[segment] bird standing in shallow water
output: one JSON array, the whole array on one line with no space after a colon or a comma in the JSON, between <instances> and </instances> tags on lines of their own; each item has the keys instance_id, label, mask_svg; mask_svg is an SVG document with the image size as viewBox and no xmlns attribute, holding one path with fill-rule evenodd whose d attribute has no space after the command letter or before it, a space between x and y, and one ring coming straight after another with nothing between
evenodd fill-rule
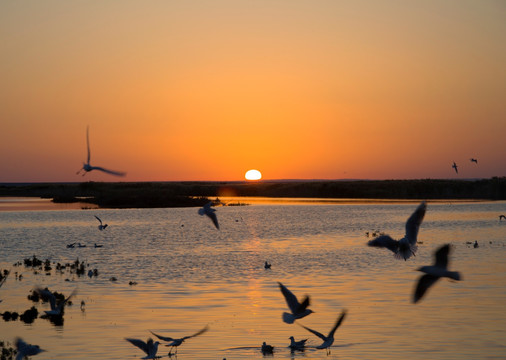
<instances>
[{"instance_id":1,"label":"bird standing in shallow water","mask_svg":"<svg viewBox=\"0 0 506 360\"><path fill-rule=\"evenodd\" d=\"M327 349L327 355L330 354L330 348L334 341L334 334L337 329L341 324L345 317L348 311L344 310L343 310L341 314L337 320L335 324L327 336L324 335L320 333L305 326L301 325L299 325L309 331L323 340L322 344L316 347L318 349Z\"/></svg>"},{"instance_id":2,"label":"bird standing in shallow water","mask_svg":"<svg viewBox=\"0 0 506 360\"><path fill-rule=\"evenodd\" d=\"M396 258L402 259L406 260L416 253L417 249L417 238L418 232L426 211L426 203L424 200L408 219L405 226L405 236L399 240L395 240L388 235L382 235L368 242L368 246L377 247L383 247L391 250Z\"/></svg>"},{"instance_id":3,"label":"bird standing in shallow water","mask_svg":"<svg viewBox=\"0 0 506 360\"><path fill-rule=\"evenodd\" d=\"M429 288L438 280L442 277L446 277L455 280L462 280L459 272L448 271L448 258L450 250L450 244L446 244L438 249L435 253L435 261L434 265L421 267L417 270L426 273L420 277L417 283L413 297L413 303L417 303L424 295Z\"/></svg>"},{"instance_id":4,"label":"bird standing in shallow water","mask_svg":"<svg viewBox=\"0 0 506 360\"><path fill-rule=\"evenodd\" d=\"M158 338L163 341L169 342L171 342L165 346L170 346L171 348L169 351L169 356L172 356L171 352L174 347L176 347L176 350L174 354L177 354L177 350L180 345L186 340L190 338L195 337L204 333L208 330L208 326L207 326L203 328L203 329L192 335L177 339L169 337L162 336L155 333L151 331L152 334Z\"/></svg>"}]
</instances>

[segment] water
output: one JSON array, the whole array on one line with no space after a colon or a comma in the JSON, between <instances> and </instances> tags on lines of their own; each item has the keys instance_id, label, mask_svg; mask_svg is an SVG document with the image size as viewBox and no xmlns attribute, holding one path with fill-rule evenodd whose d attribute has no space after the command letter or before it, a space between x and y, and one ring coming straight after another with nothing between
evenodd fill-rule
<instances>
[{"instance_id":1,"label":"water","mask_svg":"<svg viewBox=\"0 0 506 360\"><path fill-rule=\"evenodd\" d=\"M187 340L178 350L178 359L264 359L259 349L263 341L275 346L274 359L505 359L506 313L503 306L506 300L506 221L500 222L498 215L506 212L506 202L430 203L419 234L420 245L417 256L405 262L396 260L388 250L366 247L366 232L381 230L398 239L403 235L405 222L418 203L285 204L261 204L217 208L221 231L216 230L209 219L199 216L195 208L171 209L0 211L0 268L13 270L0 292L0 311L24 311L34 304L26 298L36 284L67 294L77 288L74 305L66 309L64 326L56 326L38 317L32 325L20 321L0 322L0 340L12 342L16 335L47 350L33 358L41 359L134 359L143 357L144 353L123 339L127 337L146 340L152 331L166 336L181 337L193 334L208 324L210 329L207 333ZM313 347L322 342L302 327L283 323L280 316L287 308L278 286L280 280L301 299L306 293L311 295L313 314L301 320L302 324L326 334L342 310L347 309L349 314L336 333L336 340L328 357L325 350L310 349L292 354L287 347L291 335L297 340L307 338ZM449 269L462 272L463 282L440 280L417 305L411 303L412 290L420 274L416 268L433 262L432 252L445 242L454 244ZM80 277L69 273L47 275L11 265L34 255L55 262L73 262L77 257L100 271L97 278ZM100 233L94 215L98 215L109 227ZM74 242L87 244L86 248L67 249L65 245ZM159 355L167 355L169 349L161 345ZM47 310L48 304L36 304L39 311ZM481 245L476 249L465 243L476 241ZM13 272L23 273L22 281L16 280ZM273 264L270 270L263 269L266 260ZM81 301L86 302L85 311L79 310ZM104 244L104 248L94 248L93 243Z\"/></svg>"}]
</instances>

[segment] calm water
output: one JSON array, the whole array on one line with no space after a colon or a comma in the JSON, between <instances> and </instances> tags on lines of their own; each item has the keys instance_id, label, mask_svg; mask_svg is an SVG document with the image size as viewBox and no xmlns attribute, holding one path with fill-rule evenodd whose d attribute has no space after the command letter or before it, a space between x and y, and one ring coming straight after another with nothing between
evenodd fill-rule
<instances>
[{"instance_id":1,"label":"calm water","mask_svg":"<svg viewBox=\"0 0 506 360\"><path fill-rule=\"evenodd\" d=\"M137 359L145 355L123 339L129 337L147 340L150 330L167 336L180 337L192 334L209 324L210 331L187 341L178 349L178 359L263 359L259 348L263 341L275 346L274 359L506 359L506 221L500 222L497 215L506 213L506 202L430 203L419 234L420 245L417 256L405 262L396 260L387 250L366 247L366 231L382 230L396 238L403 236L405 222L418 203L385 204L262 204L217 208L221 231L216 230L208 219L198 215L195 208L173 209L0 211L0 268L13 270L0 292L0 311L24 311L34 304L25 297L36 284L67 294L77 288L74 305L66 309L64 326L55 326L40 317L30 326L18 321L0 322L0 340L11 341L18 336L47 350L34 359ZM299 322L326 334L343 308L348 310L348 316L336 333L336 340L328 357L325 351L312 348L291 354L287 346L292 335L297 339L307 338L313 347L322 342L300 326L284 324L280 317L286 306L277 284L280 280L300 298L311 294L314 313ZM449 269L461 271L462 282L438 281L419 304L413 305L410 301L415 282L421 274L414 269L433 262L432 253L437 247L448 242L455 245ZM77 257L100 271L97 278L80 277L67 273L48 276L12 264L34 255L55 262L73 262ZM110 226L100 233L94 215L100 216ZM66 244L75 242L87 244L86 248L67 249ZM477 250L465 243L476 241L481 245ZM159 355L167 355L168 348L160 346ZM273 268L266 271L263 266L267 259ZM23 274L21 282L13 276L16 271ZM48 304L37 304L39 311L47 309ZM80 301L85 301L85 311L80 311ZM93 243L103 244L104 248L94 248Z\"/></svg>"}]
</instances>

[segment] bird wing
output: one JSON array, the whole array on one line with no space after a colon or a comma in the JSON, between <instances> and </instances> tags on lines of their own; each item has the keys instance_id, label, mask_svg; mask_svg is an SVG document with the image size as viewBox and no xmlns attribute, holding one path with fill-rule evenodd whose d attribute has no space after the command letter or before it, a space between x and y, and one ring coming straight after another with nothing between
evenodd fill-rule
<instances>
[{"instance_id":1,"label":"bird wing","mask_svg":"<svg viewBox=\"0 0 506 360\"><path fill-rule=\"evenodd\" d=\"M96 166L92 166L91 169L93 170L97 170L102 171L109 174L117 176L125 176L126 174L125 172L115 171Z\"/></svg>"},{"instance_id":2,"label":"bird wing","mask_svg":"<svg viewBox=\"0 0 506 360\"><path fill-rule=\"evenodd\" d=\"M297 308L296 313L301 313L305 311L306 309L310 304L310 298L307 294Z\"/></svg>"},{"instance_id":3,"label":"bird wing","mask_svg":"<svg viewBox=\"0 0 506 360\"><path fill-rule=\"evenodd\" d=\"M53 293L50 291L46 289L37 288L35 290L43 299L48 300L50 304L51 310L56 310L57 308L56 303L56 299Z\"/></svg>"},{"instance_id":4,"label":"bird wing","mask_svg":"<svg viewBox=\"0 0 506 360\"><path fill-rule=\"evenodd\" d=\"M423 220L426 210L426 203L424 200L417 208L409 218L406 223L406 237L411 245L415 245L419 228Z\"/></svg>"},{"instance_id":5,"label":"bird wing","mask_svg":"<svg viewBox=\"0 0 506 360\"><path fill-rule=\"evenodd\" d=\"M149 349L147 343L146 343L143 341L138 339L126 338L125 339L135 346L136 346L146 353L148 356L149 354Z\"/></svg>"},{"instance_id":6,"label":"bird wing","mask_svg":"<svg viewBox=\"0 0 506 360\"><path fill-rule=\"evenodd\" d=\"M94 215L95 217L100 223L102 226L102 221L98 216Z\"/></svg>"},{"instance_id":7,"label":"bird wing","mask_svg":"<svg viewBox=\"0 0 506 360\"><path fill-rule=\"evenodd\" d=\"M299 324L299 325L315 335L320 338L324 341L328 340L326 339L328 338L324 335L315 330L309 328L303 325Z\"/></svg>"},{"instance_id":8,"label":"bird wing","mask_svg":"<svg viewBox=\"0 0 506 360\"><path fill-rule=\"evenodd\" d=\"M190 338L195 337L204 333L210 328L206 325L205 327L196 333L192 335L188 336L182 338L182 340L185 340Z\"/></svg>"},{"instance_id":9,"label":"bird wing","mask_svg":"<svg viewBox=\"0 0 506 360\"><path fill-rule=\"evenodd\" d=\"M159 339L163 341L169 342L174 341L174 339L170 337L167 337L159 335L151 331L150 332Z\"/></svg>"},{"instance_id":10,"label":"bird wing","mask_svg":"<svg viewBox=\"0 0 506 360\"><path fill-rule=\"evenodd\" d=\"M5 276L4 276L0 282L0 287L4 284L7 278L10 273L10 269L9 272L7 272Z\"/></svg>"},{"instance_id":11,"label":"bird wing","mask_svg":"<svg viewBox=\"0 0 506 360\"><path fill-rule=\"evenodd\" d=\"M89 136L89 126L87 126L87 135L86 133L87 139L87 164L91 163L90 162L90 158L91 154L90 153Z\"/></svg>"},{"instance_id":12,"label":"bird wing","mask_svg":"<svg viewBox=\"0 0 506 360\"><path fill-rule=\"evenodd\" d=\"M327 336L328 338L332 338L333 337L335 332L337 329L341 324L345 317L347 313L347 311L345 310L343 310L340 316L337 320L334 326Z\"/></svg>"},{"instance_id":13,"label":"bird wing","mask_svg":"<svg viewBox=\"0 0 506 360\"><path fill-rule=\"evenodd\" d=\"M206 212L206 215L210 218L217 229L219 230L219 225L218 221L217 216L214 212L215 210L213 209L209 209L214 211L210 212Z\"/></svg>"},{"instance_id":14,"label":"bird wing","mask_svg":"<svg viewBox=\"0 0 506 360\"><path fill-rule=\"evenodd\" d=\"M295 295L285 286L280 282L278 282L281 291L285 298L286 302L292 313L296 313L300 305Z\"/></svg>"},{"instance_id":15,"label":"bird wing","mask_svg":"<svg viewBox=\"0 0 506 360\"><path fill-rule=\"evenodd\" d=\"M448 257L450 250L450 244L446 244L439 248L435 253L435 266L446 269L448 264Z\"/></svg>"},{"instance_id":16,"label":"bird wing","mask_svg":"<svg viewBox=\"0 0 506 360\"><path fill-rule=\"evenodd\" d=\"M393 239L388 235L381 235L372 240L370 240L367 244L368 246L377 247L383 247L388 249L395 253L397 253L399 245L398 241Z\"/></svg>"},{"instance_id":17,"label":"bird wing","mask_svg":"<svg viewBox=\"0 0 506 360\"><path fill-rule=\"evenodd\" d=\"M417 303L424 295L430 286L432 286L439 278L439 277L427 274L425 274L419 278L413 297L413 303Z\"/></svg>"}]
</instances>

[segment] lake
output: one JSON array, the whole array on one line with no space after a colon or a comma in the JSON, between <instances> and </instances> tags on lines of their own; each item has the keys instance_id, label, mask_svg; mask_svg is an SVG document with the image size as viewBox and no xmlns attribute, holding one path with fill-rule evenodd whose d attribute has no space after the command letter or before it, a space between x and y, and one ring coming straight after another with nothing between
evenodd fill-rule
<instances>
[{"instance_id":1,"label":"lake","mask_svg":"<svg viewBox=\"0 0 506 360\"><path fill-rule=\"evenodd\" d=\"M419 202L336 202L252 202L249 206L216 206L220 227L218 231L209 219L198 215L196 208L104 210L98 209L9 210L0 212L0 269L11 269L11 274L0 289L0 312L11 311L23 312L34 305L41 312L50 308L47 303L34 303L26 298L34 287L41 286L68 295L77 288L72 305L65 308L64 325L56 326L39 316L32 324L0 320L0 340L11 342L17 336L48 351L31 358L38 359L139 359L146 355L124 338L148 339L152 332L176 338L191 335L208 325L210 331L188 340L178 348L178 359L311 359L506 359L506 245L506 221L499 221L499 214L506 214L506 202L430 202L418 236L420 242L416 256L405 261L395 259L389 250L365 246L373 231L384 232L399 240L404 234L405 223ZM417 305L411 302L414 286L421 273L415 269L433 263L433 252L446 242L453 244L449 268L461 273L463 281L439 280ZM287 306L278 286L281 281L300 299L310 294L313 313L291 325L284 323L281 317ZM296 323L327 334L344 308L349 312L338 330L330 354L315 348L322 341ZM98 277L78 276L68 270L56 272L54 263L73 263L77 258L98 271ZM53 263L50 273L12 264L33 256ZM308 340L309 348L302 352L288 350L289 336ZM264 356L259 349L263 341L275 347L273 355ZM99 232L95 214L110 226ZM168 348L161 344L158 354L167 358ZM81 248L66 248L71 243L86 244ZM265 260L272 264L272 269L264 269ZM470 245L478 240L478 249Z\"/></svg>"}]
</instances>

